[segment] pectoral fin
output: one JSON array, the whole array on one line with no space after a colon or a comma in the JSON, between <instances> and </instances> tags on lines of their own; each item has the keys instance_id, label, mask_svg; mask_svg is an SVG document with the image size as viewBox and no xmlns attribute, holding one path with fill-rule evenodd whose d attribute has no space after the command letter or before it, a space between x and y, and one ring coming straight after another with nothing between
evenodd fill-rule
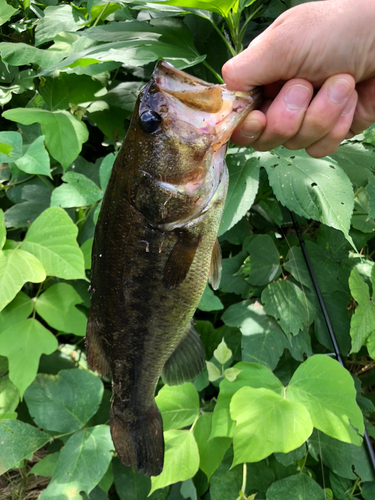
<instances>
[{"instance_id":1,"label":"pectoral fin","mask_svg":"<svg viewBox=\"0 0 375 500\"><path fill-rule=\"evenodd\" d=\"M199 242L199 238L187 232L181 232L177 241L171 251L164 269L163 281L163 285L166 290L171 290L183 282L189 270L194 258Z\"/></svg>"},{"instance_id":2,"label":"pectoral fin","mask_svg":"<svg viewBox=\"0 0 375 500\"><path fill-rule=\"evenodd\" d=\"M163 369L162 376L163 381L169 385L178 385L192 380L200 374L205 364L205 354L204 347L198 333L192 325L189 325L189 329L172 354L165 364Z\"/></svg>"},{"instance_id":3,"label":"pectoral fin","mask_svg":"<svg viewBox=\"0 0 375 500\"><path fill-rule=\"evenodd\" d=\"M210 267L209 281L213 289L215 290L219 287L221 279L222 269L222 255L220 245L218 239L216 239L212 252L212 255Z\"/></svg>"}]
</instances>

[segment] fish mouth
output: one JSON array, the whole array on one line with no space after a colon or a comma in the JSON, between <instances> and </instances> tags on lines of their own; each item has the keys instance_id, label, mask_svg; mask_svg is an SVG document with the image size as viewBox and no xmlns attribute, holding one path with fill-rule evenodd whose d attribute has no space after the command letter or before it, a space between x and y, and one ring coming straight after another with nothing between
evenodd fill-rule
<instances>
[{"instance_id":1,"label":"fish mouth","mask_svg":"<svg viewBox=\"0 0 375 500\"><path fill-rule=\"evenodd\" d=\"M262 99L262 87L257 87L247 92L235 91L229 91L224 84L211 84L178 69L166 61L158 61L152 77L160 91L168 102L168 113L180 124L184 122L194 126L197 131L203 134L209 134L213 137L212 144L213 149L217 150L228 141L233 131L249 112L257 107Z\"/></svg>"}]
</instances>

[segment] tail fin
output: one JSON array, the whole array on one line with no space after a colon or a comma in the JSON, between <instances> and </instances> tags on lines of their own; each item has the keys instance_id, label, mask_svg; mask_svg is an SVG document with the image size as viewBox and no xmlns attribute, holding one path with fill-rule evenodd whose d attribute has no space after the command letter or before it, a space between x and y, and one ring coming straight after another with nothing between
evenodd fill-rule
<instances>
[{"instance_id":1,"label":"tail fin","mask_svg":"<svg viewBox=\"0 0 375 500\"><path fill-rule=\"evenodd\" d=\"M115 448L119 458L124 465L131 467L148 476L157 476L162 472L164 459L164 445L162 417L154 401L148 412L141 416L130 419L125 419L123 414L112 405L110 419L110 423L111 433Z\"/></svg>"}]
</instances>

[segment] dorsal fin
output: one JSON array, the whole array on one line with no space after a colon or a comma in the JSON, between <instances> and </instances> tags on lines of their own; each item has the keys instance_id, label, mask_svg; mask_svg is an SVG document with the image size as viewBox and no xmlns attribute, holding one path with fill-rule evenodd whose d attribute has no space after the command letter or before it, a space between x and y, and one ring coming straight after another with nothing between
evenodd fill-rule
<instances>
[{"instance_id":1,"label":"dorsal fin","mask_svg":"<svg viewBox=\"0 0 375 500\"><path fill-rule=\"evenodd\" d=\"M164 269L163 280L163 285L166 290L171 290L180 284L185 278L189 270L195 255L199 242L199 238L186 231L182 231L179 235L179 238L170 252L167 262Z\"/></svg>"},{"instance_id":2,"label":"dorsal fin","mask_svg":"<svg viewBox=\"0 0 375 500\"><path fill-rule=\"evenodd\" d=\"M215 290L219 287L221 279L222 269L222 255L219 241L216 239L212 252L211 264L210 265L209 281L213 289Z\"/></svg>"}]
</instances>

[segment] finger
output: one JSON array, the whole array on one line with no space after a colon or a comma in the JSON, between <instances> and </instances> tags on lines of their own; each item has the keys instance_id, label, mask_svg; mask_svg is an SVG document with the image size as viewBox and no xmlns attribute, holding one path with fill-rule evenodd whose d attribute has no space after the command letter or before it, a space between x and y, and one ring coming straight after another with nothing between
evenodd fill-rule
<instances>
[{"instance_id":1,"label":"finger","mask_svg":"<svg viewBox=\"0 0 375 500\"><path fill-rule=\"evenodd\" d=\"M353 94L336 123L329 133L317 142L306 148L306 152L312 157L319 158L332 154L338 148L340 144L347 136L351 127L356 107L358 96L355 91Z\"/></svg>"},{"instance_id":2,"label":"finger","mask_svg":"<svg viewBox=\"0 0 375 500\"><path fill-rule=\"evenodd\" d=\"M357 107L353 119L353 123L350 131L355 135L363 131L375 122L375 77L374 77L357 84L358 100Z\"/></svg>"},{"instance_id":3,"label":"finger","mask_svg":"<svg viewBox=\"0 0 375 500\"><path fill-rule=\"evenodd\" d=\"M292 79L284 85L280 92L270 105L266 113L267 124L263 132L256 141L252 142L252 147L258 150L263 151L271 149L283 144L289 139L297 134L303 121L305 113L313 94L313 87L308 81L301 79Z\"/></svg>"},{"instance_id":4,"label":"finger","mask_svg":"<svg viewBox=\"0 0 375 500\"><path fill-rule=\"evenodd\" d=\"M249 146L260 136L264 129L266 125L266 117L264 113L258 110L254 110L248 114L243 122L234 131L231 137L232 142L239 146Z\"/></svg>"},{"instance_id":5,"label":"finger","mask_svg":"<svg viewBox=\"0 0 375 500\"><path fill-rule=\"evenodd\" d=\"M321 139L327 136L334 127L352 96L355 92L355 80L351 75L345 74L340 74L328 78L310 104L307 110L301 127L296 135L284 144L288 149L300 149L307 148Z\"/></svg>"}]
</instances>

